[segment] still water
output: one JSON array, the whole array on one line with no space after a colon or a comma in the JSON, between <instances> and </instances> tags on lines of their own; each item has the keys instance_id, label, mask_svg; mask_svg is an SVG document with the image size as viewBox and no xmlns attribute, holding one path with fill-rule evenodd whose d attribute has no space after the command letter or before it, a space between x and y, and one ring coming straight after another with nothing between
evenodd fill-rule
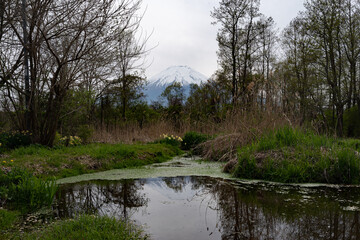
<instances>
[{"instance_id":1,"label":"still water","mask_svg":"<svg viewBox=\"0 0 360 240\"><path fill-rule=\"evenodd\" d=\"M303 187L291 185L279 185L267 183L244 183L207 177L174 177L172 178L159 178L132 180L108 181L95 181L61 185L56 199L55 212L59 217L70 217L80 213L96 214L113 216L117 218L125 218L142 226L152 239L162 240L183 239L280 239L360 239L360 188L352 187Z\"/></svg>"}]
</instances>

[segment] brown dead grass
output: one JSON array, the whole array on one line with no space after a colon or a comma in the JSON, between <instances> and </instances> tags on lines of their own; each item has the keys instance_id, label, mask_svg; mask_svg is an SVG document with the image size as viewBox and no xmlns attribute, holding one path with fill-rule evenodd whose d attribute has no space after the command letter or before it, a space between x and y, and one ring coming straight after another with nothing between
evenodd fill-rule
<instances>
[{"instance_id":1,"label":"brown dead grass","mask_svg":"<svg viewBox=\"0 0 360 240\"><path fill-rule=\"evenodd\" d=\"M165 134L170 135L183 136L185 133L187 128L182 126L180 130L175 129L170 122L166 121L160 121L146 125L141 129L138 124L130 123L125 126L121 127L116 126L104 127L100 127L95 130L92 141L96 142L113 143L122 143L129 144L139 142L145 143L154 141L160 138L160 135Z\"/></svg>"},{"instance_id":2,"label":"brown dead grass","mask_svg":"<svg viewBox=\"0 0 360 240\"><path fill-rule=\"evenodd\" d=\"M97 129L93 137L93 141L98 142L115 143L120 142L130 144L136 142L151 142L159 139L162 134L174 135L183 137L187 131L194 131L210 135L217 135L217 137L202 144L198 148L203 158L213 161L217 161L228 162L232 160L231 169L237 159L237 149L250 143L260 137L264 131L272 130L287 125L298 125L295 121L290 120L285 114L274 111L262 112L256 111L246 112L240 111L236 113L230 111L222 122L215 122L211 120L193 123L195 122L186 121L181 125L180 129L176 129L170 121L159 121L154 123L148 124L141 128L136 124L128 124L123 127L110 126Z\"/></svg>"},{"instance_id":3,"label":"brown dead grass","mask_svg":"<svg viewBox=\"0 0 360 240\"><path fill-rule=\"evenodd\" d=\"M82 155L84 156L79 156L74 158L74 160L79 162L81 165L85 166L86 169L95 170L100 169L102 166L102 162L91 157L92 156L86 155Z\"/></svg>"},{"instance_id":4,"label":"brown dead grass","mask_svg":"<svg viewBox=\"0 0 360 240\"><path fill-rule=\"evenodd\" d=\"M215 138L204 143L199 146L202 157L208 160L226 162L235 158L236 158L237 147L245 145L250 142L247 135L239 133L234 133L232 134L226 134Z\"/></svg>"},{"instance_id":5,"label":"brown dead grass","mask_svg":"<svg viewBox=\"0 0 360 240\"><path fill-rule=\"evenodd\" d=\"M256 112L252 112L248 113L240 113L229 116L219 128L220 135L214 139L206 142L199 146L201 150L203 158L213 161L217 161L228 162L225 170L230 171L235 166L235 162L237 162L237 149L250 143L256 140L266 131L275 129L287 125L294 125L295 123L291 122L285 115L272 112L266 112L262 113Z\"/></svg>"}]
</instances>

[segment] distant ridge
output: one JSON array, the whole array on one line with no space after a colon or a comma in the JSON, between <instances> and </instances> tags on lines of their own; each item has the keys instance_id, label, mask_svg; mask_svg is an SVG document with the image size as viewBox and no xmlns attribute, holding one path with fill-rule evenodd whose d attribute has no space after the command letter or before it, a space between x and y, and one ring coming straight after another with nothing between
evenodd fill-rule
<instances>
[{"instance_id":1,"label":"distant ridge","mask_svg":"<svg viewBox=\"0 0 360 240\"><path fill-rule=\"evenodd\" d=\"M184 87L185 96L187 97L189 96L190 86L191 84L195 84L199 85L203 82L206 82L208 78L204 75L198 72L187 66L172 66L157 74L149 79L148 80L148 84L144 92L145 93L147 102L149 103L160 100L158 98L165 89L170 85L176 82L180 83Z\"/></svg>"}]
</instances>

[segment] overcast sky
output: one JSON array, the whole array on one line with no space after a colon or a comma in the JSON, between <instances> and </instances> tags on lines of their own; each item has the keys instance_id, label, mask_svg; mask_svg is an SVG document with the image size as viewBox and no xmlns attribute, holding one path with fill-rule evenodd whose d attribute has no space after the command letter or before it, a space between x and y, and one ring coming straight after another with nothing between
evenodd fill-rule
<instances>
[{"instance_id":1,"label":"overcast sky","mask_svg":"<svg viewBox=\"0 0 360 240\"><path fill-rule=\"evenodd\" d=\"M217 27L210 23L214 20L210 17L210 13L218 4L220 0L143 0L143 10L147 8L141 24L144 32L148 34L152 34L147 44L148 48L155 47L149 54L147 58L148 66L146 70L146 76L149 78L170 66L177 65L187 65L198 71L209 78L217 69L217 59L216 52L218 48L216 40ZM268 16L272 16L280 30L287 26L291 20L295 17L299 11L304 10L303 6L304 0L261 0L260 12Z\"/></svg>"}]
</instances>

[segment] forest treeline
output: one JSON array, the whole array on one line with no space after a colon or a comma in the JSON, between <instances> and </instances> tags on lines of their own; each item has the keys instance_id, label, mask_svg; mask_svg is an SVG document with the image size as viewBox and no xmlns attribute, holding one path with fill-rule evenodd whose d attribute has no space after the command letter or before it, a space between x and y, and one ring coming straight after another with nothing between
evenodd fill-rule
<instances>
[{"instance_id":1,"label":"forest treeline","mask_svg":"<svg viewBox=\"0 0 360 240\"><path fill-rule=\"evenodd\" d=\"M206 83L192 86L188 99L179 83L170 86L161 94L167 105L156 102L148 105L142 92L146 82L143 62L149 50L146 45L149 36L141 32L140 26L143 14L140 10L141 0L61 0L0 0L0 82L1 130L25 130L31 132L33 142L52 146L57 132L63 135L71 135L98 130L112 131L117 128L128 128L129 124L142 128L149 127L160 121L167 121L179 130L185 125L196 128L211 123L220 124L233 114L244 114L248 112L271 113L311 126L317 130L340 136L360 136L360 83L359 79L360 31L360 0L306 0L304 11L299 13L282 32L278 31L274 20L259 12L260 0L221 0L218 6L209 13L219 30L217 35L219 68Z\"/></svg>"}]
</instances>

